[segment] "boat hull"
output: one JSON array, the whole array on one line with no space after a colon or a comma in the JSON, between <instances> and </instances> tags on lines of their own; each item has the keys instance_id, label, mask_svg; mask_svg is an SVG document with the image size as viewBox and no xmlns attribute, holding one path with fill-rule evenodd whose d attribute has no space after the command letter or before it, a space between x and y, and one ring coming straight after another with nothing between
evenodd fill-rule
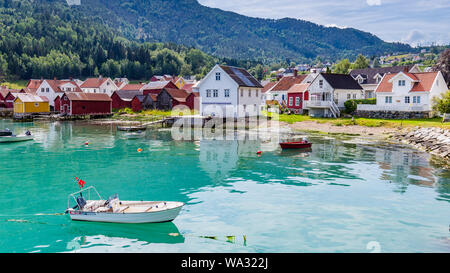
<instances>
[{"instance_id":1,"label":"boat hull","mask_svg":"<svg viewBox=\"0 0 450 273\"><path fill-rule=\"evenodd\" d=\"M145 126L141 126L127 127L118 126L117 129L119 131L132 132L141 131L145 131L147 128Z\"/></svg>"},{"instance_id":2,"label":"boat hull","mask_svg":"<svg viewBox=\"0 0 450 273\"><path fill-rule=\"evenodd\" d=\"M77 221L105 222L114 223L151 223L170 222L174 220L178 215L181 210L183 205L174 208L158 211L153 212L131 213L122 213L100 212L73 211L69 211L69 214L72 220Z\"/></svg>"},{"instance_id":3,"label":"boat hull","mask_svg":"<svg viewBox=\"0 0 450 273\"><path fill-rule=\"evenodd\" d=\"M280 143L281 148L284 149L300 149L311 148L312 144L313 143L296 142L286 142L284 143Z\"/></svg>"},{"instance_id":4,"label":"boat hull","mask_svg":"<svg viewBox=\"0 0 450 273\"><path fill-rule=\"evenodd\" d=\"M27 141L33 140L33 136L3 136L1 137L0 138L0 143L18 142Z\"/></svg>"}]
</instances>

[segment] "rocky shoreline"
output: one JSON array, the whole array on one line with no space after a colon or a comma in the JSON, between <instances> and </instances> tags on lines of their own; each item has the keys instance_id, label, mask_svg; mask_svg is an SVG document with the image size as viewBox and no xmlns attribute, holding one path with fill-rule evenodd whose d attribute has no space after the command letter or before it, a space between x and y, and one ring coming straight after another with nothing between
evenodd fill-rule
<instances>
[{"instance_id":1,"label":"rocky shoreline","mask_svg":"<svg viewBox=\"0 0 450 273\"><path fill-rule=\"evenodd\" d=\"M418 149L423 150L437 156L441 157L445 159L450 160L450 130L446 130L441 128L434 127L422 128L416 127L415 129L408 132L400 132L394 135L393 135L392 139L398 141L402 143L409 144L413 146Z\"/></svg>"}]
</instances>

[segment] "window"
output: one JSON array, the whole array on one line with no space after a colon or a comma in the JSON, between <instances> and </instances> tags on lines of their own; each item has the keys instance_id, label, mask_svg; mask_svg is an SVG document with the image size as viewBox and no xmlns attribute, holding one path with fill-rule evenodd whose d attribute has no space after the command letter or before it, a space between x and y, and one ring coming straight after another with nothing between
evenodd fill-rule
<instances>
[{"instance_id":1,"label":"window","mask_svg":"<svg viewBox=\"0 0 450 273\"><path fill-rule=\"evenodd\" d=\"M45 92L45 89L43 88L41 88L41 92Z\"/></svg>"},{"instance_id":2,"label":"window","mask_svg":"<svg viewBox=\"0 0 450 273\"><path fill-rule=\"evenodd\" d=\"M297 97L295 99L295 106L299 106L300 104L300 99L301 98Z\"/></svg>"},{"instance_id":3,"label":"window","mask_svg":"<svg viewBox=\"0 0 450 273\"><path fill-rule=\"evenodd\" d=\"M39 103L34 103L35 108L36 107L39 107Z\"/></svg>"},{"instance_id":4,"label":"window","mask_svg":"<svg viewBox=\"0 0 450 273\"><path fill-rule=\"evenodd\" d=\"M322 88L323 88L323 80L319 80L319 87Z\"/></svg>"},{"instance_id":5,"label":"window","mask_svg":"<svg viewBox=\"0 0 450 273\"><path fill-rule=\"evenodd\" d=\"M347 98L348 100L351 99L351 94L347 94Z\"/></svg>"},{"instance_id":6,"label":"window","mask_svg":"<svg viewBox=\"0 0 450 273\"><path fill-rule=\"evenodd\" d=\"M229 97L230 95L230 90L229 89L225 89L224 92L224 97Z\"/></svg>"},{"instance_id":7,"label":"window","mask_svg":"<svg viewBox=\"0 0 450 273\"><path fill-rule=\"evenodd\" d=\"M385 102L386 104L391 103L392 103L392 97L390 96L386 96L385 98Z\"/></svg>"},{"instance_id":8,"label":"window","mask_svg":"<svg viewBox=\"0 0 450 273\"><path fill-rule=\"evenodd\" d=\"M211 97L211 90L207 89L209 90L206 90L206 97Z\"/></svg>"},{"instance_id":9,"label":"window","mask_svg":"<svg viewBox=\"0 0 450 273\"><path fill-rule=\"evenodd\" d=\"M214 90L213 91L213 97L218 97L218 90L216 89Z\"/></svg>"},{"instance_id":10,"label":"window","mask_svg":"<svg viewBox=\"0 0 450 273\"><path fill-rule=\"evenodd\" d=\"M69 99L66 97L64 97L64 101L67 101Z\"/></svg>"},{"instance_id":11,"label":"window","mask_svg":"<svg viewBox=\"0 0 450 273\"><path fill-rule=\"evenodd\" d=\"M358 83L360 83L360 85L363 81L363 79L362 78L358 78Z\"/></svg>"},{"instance_id":12,"label":"window","mask_svg":"<svg viewBox=\"0 0 450 273\"><path fill-rule=\"evenodd\" d=\"M292 106L293 104L293 98L291 97L289 97L289 106Z\"/></svg>"},{"instance_id":13,"label":"window","mask_svg":"<svg viewBox=\"0 0 450 273\"><path fill-rule=\"evenodd\" d=\"M46 92L49 92L49 88L46 88Z\"/></svg>"},{"instance_id":14,"label":"window","mask_svg":"<svg viewBox=\"0 0 450 273\"><path fill-rule=\"evenodd\" d=\"M410 103L410 97L408 96L406 96L404 100L406 104L407 103Z\"/></svg>"},{"instance_id":15,"label":"window","mask_svg":"<svg viewBox=\"0 0 450 273\"><path fill-rule=\"evenodd\" d=\"M217 72L216 75L216 81L220 81L221 80L221 76L220 72Z\"/></svg>"},{"instance_id":16,"label":"window","mask_svg":"<svg viewBox=\"0 0 450 273\"><path fill-rule=\"evenodd\" d=\"M405 80L399 80L398 82L398 86L405 86Z\"/></svg>"},{"instance_id":17,"label":"window","mask_svg":"<svg viewBox=\"0 0 450 273\"><path fill-rule=\"evenodd\" d=\"M413 103L417 103L420 104L420 96L413 96Z\"/></svg>"},{"instance_id":18,"label":"window","mask_svg":"<svg viewBox=\"0 0 450 273\"><path fill-rule=\"evenodd\" d=\"M356 99L357 95L358 94L353 94L353 99Z\"/></svg>"}]
</instances>

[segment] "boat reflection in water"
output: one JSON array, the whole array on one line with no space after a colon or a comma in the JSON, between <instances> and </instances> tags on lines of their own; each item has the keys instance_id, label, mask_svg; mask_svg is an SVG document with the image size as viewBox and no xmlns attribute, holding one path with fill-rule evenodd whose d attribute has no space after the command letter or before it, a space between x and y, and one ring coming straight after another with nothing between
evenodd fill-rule
<instances>
[{"instance_id":1,"label":"boat reflection in water","mask_svg":"<svg viewBox=\"0 0 450 273\"><path fill-rule=\"evenodd\" d=\"M67 251L77 251L81 249L87 249L87 251L92 252L97 250L102 251L106 250L110 251L112 247L117 248L118 253L122 248L131 248L143 246L147 246L151 244L181 244L185 242L185 238L180 233L176 225L172 222L144 224L117 224L105 223L83 222L71 222L68 232L76 236L66 244Z\"/></svg>"}]
</instances>

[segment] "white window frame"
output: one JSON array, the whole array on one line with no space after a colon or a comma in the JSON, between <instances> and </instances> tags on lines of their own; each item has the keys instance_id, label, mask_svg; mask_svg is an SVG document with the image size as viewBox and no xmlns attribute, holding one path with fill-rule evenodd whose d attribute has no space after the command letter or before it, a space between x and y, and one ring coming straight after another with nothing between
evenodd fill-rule
<instances>
[{"instance_id":1,"label":"white window frame","mask_svg":"<svg viewBox=\"0 0 450 273\"><path fill-rule=\"evenodd\" d=\"M295 100L295 106L300 106L300 97L296 97Z\"/></svg>"},{"instance_id":2,"label":"white window frame","mask_svg":"<svg viewBox=\"0 0 450 273\"><path fill-rule=\"evenodd\" d=\"M206 97L211 97L211 91L212 90L208 89L206 91Z\"/></svg>"},{"instance_id":3,"label":"white window frame","mask_svg":"<svg viewBox=\"0 0 450 273\"><path fill-rule=\"evenodd\" d=\"M216 75L216 81L220 81L221 79L221 73L220 72L216 72L215 77Z\"/></svg>"},{"instance_id":4,"label":"white window frame","mask_svg":"<svg viewBox=\"0 0 450 273\"><path fill-rule=\"evenodd\" d=\"M219 93L217 89L213 89L213 97L218 97L218 93Z\"/></svg>"},{"instance_id":5,"label":"white window frame","mask_svg":"<svg viewBox=\"0 0 450 273\"><path fill-rule=\"evenodd\" d=\"M230 97L230 89L224 89L224 97Z\"/></svg>"},{"instance_id":6,"label":"white window frame","mask_svg":"<svg viewBox=\"0 0 450 273\"><path fill-rule=\"evenodd\" d=\"M293 106L293 97L289 97L289 106Z\"/></svg>"}]
</instances>

